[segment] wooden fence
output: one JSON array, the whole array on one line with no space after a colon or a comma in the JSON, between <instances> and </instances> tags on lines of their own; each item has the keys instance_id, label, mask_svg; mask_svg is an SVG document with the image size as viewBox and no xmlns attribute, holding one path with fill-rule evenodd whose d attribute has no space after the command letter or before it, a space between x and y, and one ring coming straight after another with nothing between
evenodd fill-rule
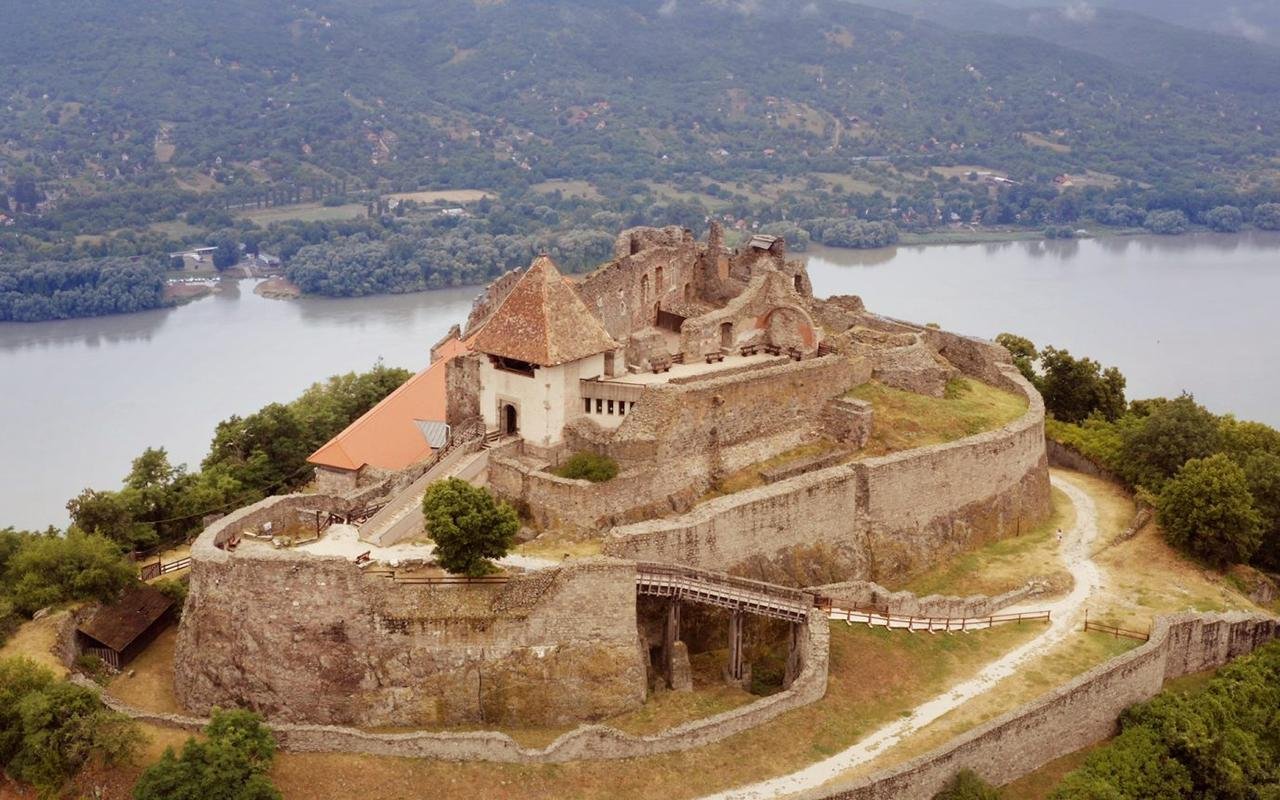
<instances>
[{"instance_id":1,"label":"wooden fence","mask_svg":"<svg viewBox=\"0 0 1280 800\"><path fill-rule=\"evenodd\" d=\"M954 617L932 617L889 614L875 608L857 608L849 609L829 608L830 619L900 630L927 632L962 632L987 629L1000 624L1028 622L1050 622L1051 611L1033 611L964 618Z\"/></svg>"},{"instance_id":2,"label":"wooden fence","mask_svg":"<svg viewBox=\"0 0 1280 800\"><path fill-rule=\"evenodd\" d=\"M146 581L177 571L190 567L192 563L192 558L189 556L167 563L157 562L142 565L139 570L139 577L141 581Z\"/></svg>"},{"instance_id":3,"label":"wooden fence","mask_svg":"<svg viewBox=\"0 0 1280 800\"><path fill-rule=\"evenodd\" d=\"M1150 628L1145 632L1108 625L1094 621L1089 619L1087 610L1086 609L1084 625L1084 630L1106 633L1118 638L1128 638L1144 642L1150 640Z\"/></svg>"}]
</instances>

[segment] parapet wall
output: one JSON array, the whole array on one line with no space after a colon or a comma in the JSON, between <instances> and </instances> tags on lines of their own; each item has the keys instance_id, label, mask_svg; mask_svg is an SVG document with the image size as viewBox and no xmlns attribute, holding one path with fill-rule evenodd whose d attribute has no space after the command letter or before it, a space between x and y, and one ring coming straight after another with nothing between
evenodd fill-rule
<instances>
[{"instance_id":1,"label":"parapet wall","mask_svg":"<svg viewBox=\"0 0 1280 800\"><path fill-rule=\"evenodd\" d=\"M806 589L817 595L828 598L839 608L850 609L871 608L889 615L960 619L989 616L1002 609L1045 591L1048 584L1033 580L1022 586L994 596L982 595L960 596L928 595L923 597L907 591L893 592L871 581L852 581L810 587Z\"/></svg>"},{"instance_id":2,"label":"parapet wall","mask_svg":"<svg viewBox=\"0 0 1280 800\"><path fill-rule=\"evenodd\" d=\"M505 583L411 584L363 571L350 560L245 543L232 554L214 547L220 531L211 527L192 549L193 565L175 661L175 690L184 708L201 713L216 705L252 708L273 720L370 726L404 726L519 721L525 724L552 724L599 719L640 705L646 696L646 665L635 626L635 565L602 559L513 576Z\"/></svg>"},{"instance_id":3,"label":"parapet wall","mask_svg":"<svg viewBox=\"0 0 1280 800\"><path fill-rule=\"evenodd\" d=\"M1166 680L1223 665L1280 636L1280 622L1272 617L1238 614L1185 614L1157 619L1149 642L1104 664L1036 700L903 765L833 789L816 790L799 796L807 800L929 800L960 771L968 768L995 786L1009 783L1053 760L1113 736L1117 718L1126 707L1156 696Z\"/></svg>"},{"instance_id":4,"label":"parapet wall","mask_svg":"<svg viewBox=\"0 0 1280 800\"><path fill-rule=\"evenodd\" d=\"M948 443L820 470L704 503L683 516L615 527L603 547L606 554L637 560L665 561L774 579L766 567L799 547L823 547L852 578L881 580L902 578L985 541L1024 532L1048 515L1050 495L1043 437L1044 407L1038 394L1010 365L1002 374L1029 399L1026 414L1000 429Z\"/></svg>"}]
</instances>

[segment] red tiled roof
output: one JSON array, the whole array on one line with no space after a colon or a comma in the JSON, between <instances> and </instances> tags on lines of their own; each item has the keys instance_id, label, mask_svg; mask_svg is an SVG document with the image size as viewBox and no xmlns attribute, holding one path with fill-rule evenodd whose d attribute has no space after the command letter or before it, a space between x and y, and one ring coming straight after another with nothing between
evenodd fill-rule
<instances>
[{"instance_id":1,"label":"red tiled roof","mask_svg":"<svg viewBox=\"0 0 1280 800\"><path fill-rule=\"evenodd\" d=\"M582 301L573 285L560 273L551 259L544 255L537 258L475 337L474 347L476 351L544 366L555 366L618 348L599 320Z\"/></svg>"},{"instance_id":2,"label":"red tiled roof","mask_svg":"<svg viewBox=\"0 0 1280 800\"><path fill-rule=\"evenodd\" d=\"M309 463L339 469L356 470L368 465L389 470L400 470L430 456L433 451L416 425L415 420L446 421L446 365L452 359L469 351L469 343L453 338L438 347L436 361L404 383L309 457Z\"/></svg>"}]
</instances>

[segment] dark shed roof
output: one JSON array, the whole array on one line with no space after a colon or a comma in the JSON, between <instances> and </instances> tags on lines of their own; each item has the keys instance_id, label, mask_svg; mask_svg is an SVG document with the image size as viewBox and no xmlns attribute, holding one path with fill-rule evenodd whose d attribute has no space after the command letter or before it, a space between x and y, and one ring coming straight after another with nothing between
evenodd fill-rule
<instances>
[{"instance_id":1,"label":"dark shed roof","mask_svg":"<svg viewBox=\"0 0 1280 800\"><path fill-rule=\"evenodd\" d=\"M79 632L94 639L113 650L121 653L172 607L173 600L147 584L138 584L124 593L117 602L101 607L86 621L78 626Z\"/></svg>"}]
</instances>

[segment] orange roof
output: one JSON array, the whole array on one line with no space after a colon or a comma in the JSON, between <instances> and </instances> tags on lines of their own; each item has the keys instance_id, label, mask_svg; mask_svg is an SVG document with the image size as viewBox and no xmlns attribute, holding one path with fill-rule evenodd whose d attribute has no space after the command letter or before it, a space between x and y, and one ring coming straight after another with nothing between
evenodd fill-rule
<instances>
[{"instance_id":1,"label":"orange roof","mask_svg":"<svg viewBox=\"0 0 1280 800\"><path fill-rule=\"evenodd\" d=\"M446 420L446 365L452 359L469 351L468 342L452 338L438 347L436 361L408 380L310 456L307 460L313 464L341 469L356 470L367 465L389 470L400 470L430 456L432 449L415 423L419 420L440 422Z\"/></svg>"},{"instance_id":2,"label":"orange roof","mask_svg":"<svg viewBox=\"0 0 1280 800\"><path fill-rule=\"evenodd\" d=\"M582 300L573 285L562 275L548 256L538 256L474 338L474 350L543 366L554 366L612 350L619 347Z\"/></svg>"}]
</instances>

